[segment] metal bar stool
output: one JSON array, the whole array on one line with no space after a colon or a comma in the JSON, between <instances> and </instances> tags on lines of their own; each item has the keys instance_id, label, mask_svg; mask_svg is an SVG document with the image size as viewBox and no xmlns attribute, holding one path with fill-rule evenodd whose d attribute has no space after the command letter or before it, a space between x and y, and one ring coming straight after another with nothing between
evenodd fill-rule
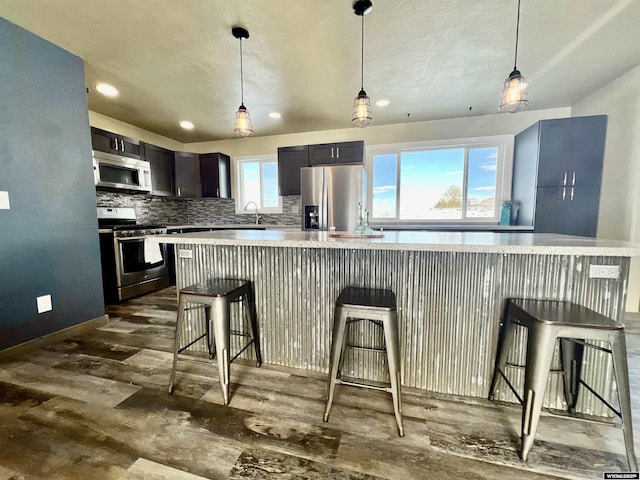
<instances>
[{"instance_id":1,"label":"metal bar stool","mask_svg":"<svg viewBox=\"0 0 640 480\"><path fill-rule=\"evenodd\" d=\"M217 352L219 376L225 405L229 404L229 383L230 375L229 366L243 351L253 344L255 352L257 367L261 366L261 359L254 297L250 282L244 280L226 279L211 279L206 282L185 287L179 291L178 312L174 345L173 365L168 389L169 393L173 393L178 354L202 338L206 337L210 358ZM180 334L184 323L186 310L205 308L206 314L205 328L203 334L185 346L180 346ZM245 319L249 324L247 331L235 331L230 329L230 305L235 302L246 302L245 309ZM234 356L230 357L230 335L236 335L250 338L249 342ZM200 305L194 307L186 308L187 303ZM212 325L214 342L211 341L210 331ZM214 353L212 353L212 343L214 343Z\"/></svg>"},{"instance_id":2,"label":"metal bar stool","mask_svg":"<svg viewBox=\"0 0 640 480\"><path fill-rule=\"evenodd\" d=\"M509 299L497 351L495 368L488 398L493 401L498 378L502 376L522 405L521 459L525 461L533 444L539 420L556 341L560 340L560 361L562 368L565 394L570 413L575 413L579 386L583 385L616 414L621 418L626 451L630 469L636 472L638 468L634 448L626 345L624 325L585 307L564 301L519 299ZM618 411L581 379L582 358L585 346L610 353L612 357L620 411ZM524 397L520 396L504 373L509 347L513 341L517 324L527 328L526 359L524 389ZM610 349L589 343L584 340L609 342Z\"/></svg>"},{"instance_id":3,"label":"metal bar stool","mask_svg":"<svg viewBox=\"0 0 640 480\"><path fill-rule=\"evenodd\" d=\"M327 401L324 416L324 422L328 421L336 384L344 384L386 391L392 394L394 411L399 435L404 436L401 401L400 347L395 295L392 291L362 288L346 287L340 294L336 302L329 371ZM347 325L362 320L370 320L383 328L385 343L388 362L390 379L390 386L383 387L360 382L341 380L340 372L343 352L347 346L345 333ZM367 348L359 346L348 345L352 348Z\"/></svg>"}]
</instances>

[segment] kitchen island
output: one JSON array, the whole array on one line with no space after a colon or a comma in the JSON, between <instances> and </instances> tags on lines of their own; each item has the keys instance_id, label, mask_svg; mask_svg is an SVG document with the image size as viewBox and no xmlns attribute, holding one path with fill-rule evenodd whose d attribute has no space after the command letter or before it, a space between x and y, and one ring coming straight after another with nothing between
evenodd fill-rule
<instances>
[{"instance_id":1,"label":"kitchen island","mask_svg":"<svg viewBox=\"0 0 640 480\"><path fill-rule=\"evenodd\" d=\"M500 322L506 298L517 297L567 300L584 305L617 320L623 317L630 257L640 255L640 246L624 242L551 234L464 232L385 232L382 238L334 238L326 232L229 230L157 236L153 240L175 244L178 288L216 276L251 280L255 287L263 362L321 372L327 372L334 303L341 289L349 285L393 290L397 294L403 364L402 385L448 394L486 398L492 373ZM373 350L357 350L345 356L343 374L381 381L386 381L385 358ZM589 349L582 377L610 401L616 396L608 373L611 366L608 354ZM382 340L378 330L360 321L351 332L352 341L376 348ZM561 377L552 375L544 402L548 407L564 408ZM607 415L608 411L591 395L581 395L577 410L587 414ZM619 278L590 278L589 265L611 265L620 267ZM510 362L524 365L523 332L519 331ZM495 397L507 401L517 401L503 382ZM522 388L524 370L515 368L511 374L515 385ZM197 338L197 332L188 321L183 336ZM204 344L195 344L196 349L205 350Z\"/></svg>"}]
</instances>

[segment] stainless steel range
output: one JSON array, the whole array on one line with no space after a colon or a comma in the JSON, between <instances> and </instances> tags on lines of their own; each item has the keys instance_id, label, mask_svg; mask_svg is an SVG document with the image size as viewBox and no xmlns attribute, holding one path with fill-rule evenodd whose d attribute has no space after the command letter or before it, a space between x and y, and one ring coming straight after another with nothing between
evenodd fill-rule
<instances>
[{"instance_id":1,"label":"stainless steel range","mask_svg":"<svg viewBox=\"0 0 640 480\"><path fill-rule=\"evenodd\" d=\"M97 211L99 230L105 304L112 304L169 286L169 277L165 245L149 241L149 236L166 233L166 227L161 225L142 225L136 223L135 209L131 208L98 207Z\"/></svg>"}]
</instances>

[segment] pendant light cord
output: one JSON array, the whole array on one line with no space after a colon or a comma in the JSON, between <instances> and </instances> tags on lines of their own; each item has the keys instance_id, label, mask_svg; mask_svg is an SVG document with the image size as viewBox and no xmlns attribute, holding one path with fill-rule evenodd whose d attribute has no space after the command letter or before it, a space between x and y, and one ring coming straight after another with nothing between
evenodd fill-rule
<instances>
[{"instance_id":1,"label":"pendant light cord","mask_svg":"<svg viewBox=\"0 0 640 480\"><path fill-rule=\"evenodd\" d=\"M519 29L520 9L520 1L522 0L518 0L517 17L516 38L515 51L514 66L514 70L517 70L517 59L518 47Z\"/></svg>"},{"instance_id":2,"label":"pendant light cord","mask_svg":"<svg viewBox=\"0 0 640 480\"><path fill-rule=\"evenodd\" d=\"M361 29L361 90L364 90L364 36L364 12L361 17L362 18Z\"/></svg>"},{"instance_id":3,"label":"pendant light cord","mask_svg":"<svg viewBox=\"0 0 640 480\"><path fill-rule=\"evenodd\" d=\"M240 37L240 49L241 69L241 105L244 105L243 96L243 56L242 41L242 37Z\"/></svg>"}]
</instances>

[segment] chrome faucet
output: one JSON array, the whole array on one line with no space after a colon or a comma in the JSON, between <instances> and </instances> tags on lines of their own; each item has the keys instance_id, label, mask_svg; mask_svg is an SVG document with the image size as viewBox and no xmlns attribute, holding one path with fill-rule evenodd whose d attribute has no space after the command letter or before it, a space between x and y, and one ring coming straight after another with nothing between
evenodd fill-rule
<instances>
[{"instance_id":1,"label":"chrome faucet","mask_svg":"<svg viewBox=\"0 0 640 480\"><path fill-rule=\"evenodd\" d=\"M260 223L262 217L263 216L259 213L257 204L253 201L250 201L245 204L243 210L247 211L249 204L253 204L255 208L255 223L256 225Z\"/></svg>"}]
</instances>

